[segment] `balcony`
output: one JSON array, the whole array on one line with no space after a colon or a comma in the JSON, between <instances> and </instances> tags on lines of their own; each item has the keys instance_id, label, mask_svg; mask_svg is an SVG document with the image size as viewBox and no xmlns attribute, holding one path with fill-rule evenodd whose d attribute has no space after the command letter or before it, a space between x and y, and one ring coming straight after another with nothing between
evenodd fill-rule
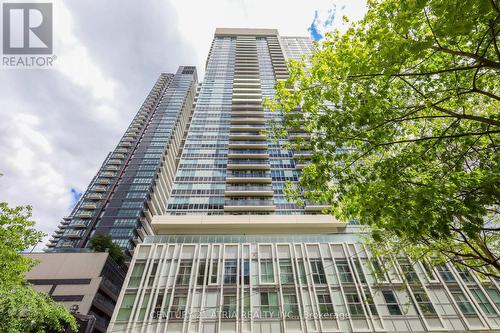
<instances>
[{"instance_id":1,"label":"balcony","mask_svg":"<svg viewBox=\"0 0 500 333\"><path fill-rule=\"evenodd\" d=\"M109 185L111 182L111 180L106 178L100 178L96 180L96 184L107 185Z\"/></svg>"},{"instance_id":2,"label":"balcony","mask_svg":"<svg viewBox=\"0 0 500 333\"><path fill-rule=\"evenodd\" d=\"M103 172L99 175L102 177L106 177L110 178L115 176L116 174L113 172L105 171L107 172Z\"/></svg>"},{"instance_id":3,"label":"balcony","mask_svg":"<svg viewBox=\"0 0 500 333\"><path fill-rule=\"evenodd\" d=\"M250 131L255 132L260 132L266 129L265 125L251 125L240 124L232 126L231 126L230 130L232 131L230 132L246 132Z\"/></svg>"},{"instance_id":4,"label":"balcony","mask_svg":"<svg viewBox=\"0 0 500 333\"><path fill-rule=\"evenodd\" d=\"M122 147L130 147L131 145L131 143L127 141L123 141L119 143L119 146Z\"/></svg>"},{"instance_id":5,"label":"balcony","mask_svg":"<svg viewBox=\"0 0 500 333\"><path fill-rule=\"evenodd\" d=\"M110 159L108 163L112 165L118 165L122 163L122 161L117 159Z\"/></svg>"},{"instance_id":6,"label":"balcony","mask_svg":"<svg viewBox=\"0 0 500 333\"><path fill-rule=\"evenodd\" d=\"M266 140L267 136L258 132L237 132L235 133L230 133L229 138L231 140Z\"/></svg>"},{"instance_id":7,"label":"balcony","mask_svg":"<svg viewBox=\"0 0 500 333\"><path fill-rule=\"evenodd\" d=\"M92 200L101 200L103 198L102 194L95 193L91 193L86 197Z\"/></svg>"},{"instance_id":8,"label":"balcony","mask_svg":"<svg viewBox=\"0 0 500 333\"><path fill-rule=\"evenodd\" d=\"M320 211L320 212L326 209L329 209L329 207L328 205L314 204L308 203L304 208L305 211Z\"/></svg>"},{"instance_id":9,"label":"balcony","mask_svg":"<svg viewBox=\"0 0 500 333\"><path fill-rule=\"evenodd\" d=\"M97 204L93 203L86 203L82 205L82 208L85 209L89 210L93 210L97 208Z\"/></svg>"},{"instance_id":10,"label":"balcony","mask_svg":"<svg viewBox=\"0 0 500 333\"><path fill-rule=\"evenodd\" d=\"M113 171L117 171L119 168L116 166L112 165L108 165L103 169Z\"/></svg>"},{"instance_id":11,"label":"balcony","mask_svg":"<svg viewBox=\"0 0 500 333\"><path fill-rule=\"evenodd\" d=\"M99 192L106 192L106 186L101 186L97 185L97 186L92 187L92 191Z\"/></svg>"},{"instance_id":12,"label":"balcony","mask_svg":"<svg viewBox=\"0 0 500 333\"><path fill-rule=\"evenodd\" d=\"M233 80L234 84L249 83L257 85L260 85L260 79L258 78L236 78L236 76Z\"/></svg>"},{"instance_id":13,"label":"balcony","mask_svg":"<svg viewBox=\"0 0 500 333\"><path fill-rule=\"evenodd\" d=\"M87 222L83 220L79 219L75 219L68 225L74 228L86 228L87 226Z\"/></svg>"},{"instance_id":14,"label":"balcony","mask_svg":"<svg viewBox=\"0 0 500 333\"><path fill-rule=\"evenodd\" d=\"M235 200L231 199L225 200L224 210L230 212L258 211L271 212L275 210L275 206L273 200L251 199L239 199Z\"/></svg>"},{"instance_id":15,"label":"balcony","mask_svg":"<svg viewBox=\"0 0 500 333\"><path fill-rule=\"evenodd\" d=\"M264 117L231 117L230 122L232 124L265 124L266 121Z\"/></svg>"},{"instance_id":16,"label":"balcony","mask_svg":"<svg viewBox=\"0 0 500 333\"><path fill-rule=\"evenodd\" d=\"M82 234L83 231L78 230L71 230L64 234L65 237L70 238L80 238Z\"/></svg>"},{"instance_id":17,"label":"balcony","mask_svg":"<svg viewBox=\"0 0 500 333\"><path fill-rule=\"evenodd\" d=\"M244 94L248 93L253 94L259 94L261 97L261 89L259 84L240 84L237 83L233 84L233 96L237 94Z\"/></svg>"},{"instance_id":18,"label":"balcony","mask_svg":"<svg viewBox=\"0 0 500 333\"><path fill-rule=\"evenodd\" d=\"M310 151L298 151L294 152L294 158L299 159L310 159L312 155L312 152Z\"/></svg>"},{"instance_id":19,"label":"balcony","mask_svg":"<svg viewBox=\"0 0 500 333\"><path fill-rule=\"evenodd\" d=\"M96 180L96 184L108 185L112 183L112 178L99 178Z\"/></svg>"},{"instance_id":20,"label":"balcony","mask_svg":"<svg viewBox=\"0 0 500 333\"><path fill-rule=\"evenodd\" d=\"M247 196L271 197L275 194L271 186L262 186L240 185L227 185L225 191L225 196L231 197L234 196L240 196L238 197Z\"/></svg>"},{"instance_id":21,"label":"balcony","mask_svg":"<svg viewBox=\"0 0 500 333\"><path fill-rule=\"evenodd\" d=\"M235 172L227 174L226 183L271 183L272 181L271 175L269 173L261 172Z\"/></svg>"},{"instance_id":22,"label":"balcony","mask_svg":"<svg viewBox=\"0 0 500 333\"><path fill-rule=\"evenodd\" d=\"M261 108L251 111L237 111L233 110L231 113L231 117L257 117L261 118L264 117L264 114Z\"/></svg>"},{"instance_id":23,"label":"balcony","mask_svg":"<svg viewBox=\"0 0 500 333\"><path fill-rule=\"evenodd\" d=\"M288 135L288 139L291 140L296 140L300 139L305 140L310 140L311 138L310 134L304 133L292 133Z\"/></svg>"},{"instance_id":24,"label":"balcony","mask_svg":"<svg viewBox=\"0 0 500 333\"><path fill-rule=\"evenodd\" d=\"M124 159L125 157L125 155L124 154L116 153L112 155L112 159Z\"/></svg>"},{"instance_id":25,"label":"balcony","mask_svg":"<svg viewBox=\"0 0 500 333\"><path fill-rule=\"evenodd\" d=\"M233 96L232 101L232 103L233 105L237 104L250 105L256 105L261 106L262 104L262 98L234 98Z\"/></svg>"},{"instance_id":26,"label":"balcony","mask_svg":"<svg viewBox=\"0 0 500 333\"><path fill-rule=\"evenodd\" d=\"M306 163L299 163L295 165L295 166L297 170L301 170L305 168L308 164Z\"/></svg>"},{"instance_id":27,"label":"balcony","mask_svg":"<svg viewBox=\"0 0 500 333\"><path fill-rule=\"evenodd\" d=\"M268 170L270 169L270 165L268 160L262 159L256 159L258 160L250 159L237 159L233 160L229 160L227 164L227 169L230 170L243 170L247 169L258 170Z\"/></svg>"},{"instance_id":28,"label":"balcony","mask_svg":"<svg viewBox=\"0 0 500 333\"><path fill-rule=\"evenodd\" d=\"M228 146L229 149L267 149L268 147L267 142L263 141L245 140L240 140L238 141L231 141Z\"/></svg>"},{"instance_id":29,"label":"balcony","mask_svg":"<svg viewBox=\"0 0 500 333\"><path fill-rule=\"evenodd\" d=\"M261 150L249 149L245 150L237 149L233 149L228 151L228 158L233 159L268 159L269 155L267 150Z\"/></svg>"},{"instance_id":30,"label":"balcony","mask_svg":"<svg viewBox=\"0 0 500 333\"><path fill-rule=\"evenodd\" d=\"M126 154L128 150L125 148L119 148L114 152L119 153Z\"/></svg>"},{"instance_id":31,"label":"balcony","mask_svg":"<svg viewBox=\"0 0 500 333\"><path fill-rule=\"evenodd\" d=\"M82 211L78 213L77 216L81 218L91 218L93 213L88 211Z\"/></svg>"}]
</instances>

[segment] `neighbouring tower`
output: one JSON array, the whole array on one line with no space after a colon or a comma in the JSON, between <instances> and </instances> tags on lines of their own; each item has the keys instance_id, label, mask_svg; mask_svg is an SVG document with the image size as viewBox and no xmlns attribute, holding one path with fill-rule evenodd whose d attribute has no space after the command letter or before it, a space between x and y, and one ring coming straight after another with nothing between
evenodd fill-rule
<instances>
[{"instance_id":1,"label":"neighbouring tower","mask_svg":"<svg viewBox=\"0 0 500 333\"><path fill-rule=\"evenodd\" d=\"M177 166L177 159L182 147L182 139L189 123L197 85L196 67L181 66L175 74L162 73L115 149L106 159L75 207L70 215L64 218L47 245L49 251L57 251L68 248L85 248L92 236L97 233L108 234L129 255L134 248L145 236L153 233L150 224L153 216L165 213L166 205L172 186Z\"/></svg>"}]
</instances>

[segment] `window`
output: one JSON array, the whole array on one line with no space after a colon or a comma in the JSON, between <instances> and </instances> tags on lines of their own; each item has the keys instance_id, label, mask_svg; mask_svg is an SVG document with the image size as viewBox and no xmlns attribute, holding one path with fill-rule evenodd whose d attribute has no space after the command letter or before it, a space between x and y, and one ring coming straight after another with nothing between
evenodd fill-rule
<instances>
[{"instance_id":1,"label":"window","mask_svg":"<svg viewBox=\"0 0 500 333\"><path fill-rule=\"evenodd\" d=\"M153 265L150 275L149 274L148 286L152 286L156 276L156 274L158 267L158 262L155 262Z\"/></svg>"},{"instance_id":2,"label":"window","mask_svg":"<svg viewBox=\"0 0 500 333\"><path fill-rule=\"evenodd\" d=\"M146 293L144 296L142 304L140 308L139 315L139 320L143 320L145 319L146 311L148 304L150 296L150 293Z\"/></svg>"},{"instance_id":3,"label":"window","mask_svg":"<svg viewBox=\"0 0 500 333\"><path fill-rule=\"evenodd\" d=\"M176 284L181 285L188 285L189 283L191 273L192 263L187 261L181 261L180 263L179 270L177 275L177 279Z\"/></svg>"},{"instance_id":4,"label":"window","mask_svg":"<svg viewBox=\"0 0 500 333\"><path fill-rule=\"evenodd\" d=\"M280 279L282 284L290 284L294 283L293 272L292 265L290 260L280 260L279 264L280 268Z\"/></svg>"},{"instance_id":5,"label":"window","mask_svg":"<svg viewBox=\"0 0 500 333\"><path fill-rule=\"evenodd\" d=\"M306 284L307 282L306 274L305 269L304 263L302 259L299 259L298 262L298 268L297 273L301 284Z\"/></svg>"},{"instance_id":6,"label":"window","mask_svg":"<svg viewBox=\"0 0 500 333\"><path fill-rule=\"evenodd\" d=\"M315 284L326 284L326 278L324 270L323 263L319 260L313 260L312 259L311 264L312 277Z\"/></svg>"},{"instance_id":7,"label":"window","mask_svg":"<svg viewBox=\"0 0 500 333\"><path fill-rule=\"evenodd\" d=\"M294 293L290 293L284 292L283 296L284 304L284 312L285 318L295 318L299 317L299 306L296 295Z\"/></svg>"},{"instance_id":8,"label":"window","mask_svg":"<svg viewBox=\"0 0 500 333\"><path fill-rule=\"evenodd\" d=\"M117 315L117 321L125 321L129 320L132 310L136 295L137 294L125 294L122 301L121 306Z\"/></svg>"},{"instance_id":9,"label":"window","mask_svg":"<svg viewBox=\"0 0 500 333\"><path fill-rule=\"evenodd\" d=\"M346 260L340 260L336 261L336 266L338 270L339 274L339 278L341 282L346 283L354 283L353 278L348 264Z\"/></svg>"},{"instance_id":10,"label":"window","mask_svg":"<svg viewBox=\"0 0 500 333\"><path fill-rule=\"evenodd\" d=\"M423 314L424 315L434 315L437 313L436 312L433 305L426 293L422 290L423 291L414 292L414 296L417 303L419 307Z\"/></svg>"},{"instance_id":11,"label":"window","mask_svg":"<svg viewBox=\"0 0 500 333\"><path fill-rule=\"evenodd\" d=\"M350 293L346 293L345 295L349 312L351 316L363 316L364 312L362 303L358 294L354 292Z\"/></svg>"},{"instance_id":12,"label":"window","mask_svg":"<svg viewBox=\"0 0 500 333\"><path fill-rule=\"evenodd\" d=\"M131 288L136 288L139 286L144 270L145 267L145 263L138 263L136 262L132 271L129 281L128 287Z\"/></svg>"},{"instance_id":13,"label":"window","mask_svg":"<svg viewBox=\"0 0 500 333\"><path fill-rule=\"evenodd\" d=\"M117 219L113 222L113 226L129 227L133 227L137 225L138 221L135 219Z\"/></svg>"},{"instance_id":14,"label":"window","mask_svg":"<svg viewBox=\"0 0 500 333\"><path fill-rule=\"evenodd\" d=\"M388 310L391 315L402 315L402 313L398 303L392 290L386 290L381 292L385 300Z\"/></svg>"},{"instance_id":15,"label":"window","mask_svg":"<svg viewBox=\"0 0 500 333\"><path fill-rule=\"evenodd\" d=\"M141 201L124 201L121 207L124 208L143 208L144 206L143 202Z\"/></svg>"},{"instance_id":16,"label":"window","mask_svg":"<svg viewBox=\"0 0 500 333\"><path fill-rule=\"evenodd\" d=\"M206 263L204 262L200 262L198 272L197 284L199 285L203 285L206 284L205 273L206 267Z\"/></svg>"},{"instance_id":17,"label":"window","mask_svg":"<svg viewBox=\"0 0 500 333\"><path fill-rule=\"evenodd\" d=\"M474 315L476 314L473 307L461 290L457 289L451 289L450 291L454 299L463 315Z\"/></svg>"},{"instance_id":18,"label":"window","mask_svg":"<svg viewBox=\"0 0 500 333\"><path fill-rule=\"evenodd\" d=\"M431 267L427 262L423 261L422 264L423 268L427 275L430 280L435 280L436 278L433 271Z\"/></svg>"},{"instance_id":19,"label":"window","mask_svg":"<svg viewBox=\"0 0 500 333\"><path fill-rule=\"evenodd\" d=\"M386 279L384 269L377 258L373 258L372 263L374 270L376 278L381 281L386 281Z\"/></svg>"},{"instance_id":20,"label":"window","mask_svg":"<svg viewBox=\"0 0 500 333\"><path fill-rule=\"evenodd\" d=\"M437 269L442 278L445 282L454 282L456 281L452 273L446 265L442 265L442 266L437 267Z\"/></svg>"},{"instance_id":21,"label":"window","mask_svg":"<svg viewBox=\"0 0 500 333\"><path fill-rule=\"evenodd\" d=\"M488 294L493 301L497 308L498 309L500 310L500 293L496 288L492 287L486 289L487 294Z\"/></svg>"},{"instance_id":22,"label":"window","mask_svg":"<svg viewBox=\"0 0 500 333\"><path fill-rule=\"evenodd\" d=\"M126 198L141 199L145 199L146 197L146 192L129 192L128 194L127 192Z\"/></svg>"},{"instance_id":23,"label":"window","mask_svg":"<svg viewBox=\"0 0 500 333\"><path fill-rule=\"evenodd\" d=\"M366 279L363 272L362 266L359 260L357 259L353 259L355 266L357 272L361 283L366 283Z\"/></svg>"},{"instance_id":24,"label":"window","mask_svg":"<svg viewBox=\"0 0 500 333\"><path fill-rule=\"evenodd\" d=\"M332 303L330 294L319 294L317 295L318 301L318 303L321 315L327 317L335 314L333 305Z\"/></svg>"},{"instance_id":25,"label":"window","mask_svg":"<svg viewBox=\"0 0 500 333\"><path fill-rule=\"evenodd\" d=\"M273 263L271 259L264 259L260 261L261 275L261 283L273 283L274 281Z\"/></svg>"},{"instance_id":26,"label":"window","mask_svg":"<svg viewBox=\"0 0 500 333\"><path fill-rule=\"evenodd\" d=\"M250 283L250 264L249 260L244 260L243 265L243 284L245 285L249 285Z\"/></svg>"},{"instance_id":27,"label":"window","mask_svg":"<svg viewBox=\"0 0 500 333\"><path fill-rule=\"evenodd\" d=\"M222 318L235 318L236 316L236 311L237 299L236 295L224 295L223 299L222 314Z\"/></svg>"},{"instance_id":28,"label":"window","mask_svg":"<svg viewBox=\"0 0 500 333\"><path fill-rule=\"evenodd\" d=\"M260 316L266 318L277 317L279 313L278 301L278 297L276 292L261 292L260 294L261 306L261 311Z\"/></svg>"},{"instance_id":29,"label":"window","mask_svg":"<svg viewBox=\"0 0 500 333\"><path fill-rule=\"evenodd\" d=\"M236 284L237 280L237 261L235 260L227 260L225 261L224 272L224 284Z\"/></svg>"},{"instance_id":30,"label":"window","mask_svg":"<svg viewBox=\"0 0 500 333\"><path fill-rule=\"evenodd\" d=\"M120 209L117 214L117 216L122 217L139 217L140 213L140 210L134 210L124 209Z\"/></svg>"},{"instance_id":31,"label":"window","mask_svg":"<svg viewBox=\"0 0 500 333\"><path fill-rule=\"evenodd\" d=\"M176 296L173 298L173 302L171 308L169 312L169 318L172 319L181 319L184 317L186 306L187 297L185 296Z\"/></svg>"},{"instance_id":32,"label":"window","mask_svg":"<svg viewBox=\"0 0 500 333\"><path fill-rule=\"evenodd\" d=\"M162 305L164 297L164 293L160 293L157 298L156 303L153 314L152 313L153 319L158 318L158 319L162 317L161 310L162 312Z\"/></svg>"},{"instance_id":33,"label":"window","mask_svg":"<svg viewBox=\"0 0 500 333\"><path fill-rule=\"evenodd\" d=\"M418 276L413 267L411 263L405 260L406 261L400 261L400 265L404 276L407 282L411 283L414 282L419 282Z\"/></svg>"},{"instance_id":34,"label":"window","mask_svg":"<svg viewBox=\"0 0 500 333\"><path fill-rule=\"evenodd\" d=\"M459 275L465 283L474 282L474 280L472 276L469 271L465 268L461 267L457 267L457 270Z\"/></svg>"},{"instance_id":35,"label":"window","mask_svg":"<svg viewBox=\"0 0 500 333\"><path fill-rule=\"evenodd\" d=\"M369 289L365 289L366 302L369 308L372 315L377 316L378 314L378 312L372 296Z\"/></svg>"},{"instance_id":36,"label":"window","mask_svg":"<svg viewBox=\"0 0 500 333\"><path fill-rule=\"evenodd\" d=\"M493 307L490 303L486 296L481 290L477 288L474 288L470 290L477 302L480 306L484 313L490 315L495 315L496 313L495 309Z\"/></svg>"},{"instance_id":37,"label":"window","mask_svg":"<svg viewBox=\"0 0 500 333\"><path fill-rule=\"evenodd\" d=\"M212 261L212 266L210 279L210 283L215 284L218 282L218 263L219 262L215 261L213 263Z\"/></svg>"}]
</instances>

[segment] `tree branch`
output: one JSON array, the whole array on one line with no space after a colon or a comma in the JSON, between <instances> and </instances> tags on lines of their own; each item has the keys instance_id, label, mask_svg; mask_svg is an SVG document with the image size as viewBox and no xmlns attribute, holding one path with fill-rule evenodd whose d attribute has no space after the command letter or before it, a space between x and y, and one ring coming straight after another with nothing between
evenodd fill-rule
<instances>
[{"instance_id":1,"label":"tree branch","mask_svg":"<svg viewBox=\"0 0 500 333\"><path fill-rule=\"evenodd\" d=\"M452 50L447 48L441 47L437 47L433 46L431 48L437 51L439 51L450 54L469 58L475 60L481 64L486 67L497 69L500 69L500 62L493 61L470 52Z\"/></svg>"}]
</instances>

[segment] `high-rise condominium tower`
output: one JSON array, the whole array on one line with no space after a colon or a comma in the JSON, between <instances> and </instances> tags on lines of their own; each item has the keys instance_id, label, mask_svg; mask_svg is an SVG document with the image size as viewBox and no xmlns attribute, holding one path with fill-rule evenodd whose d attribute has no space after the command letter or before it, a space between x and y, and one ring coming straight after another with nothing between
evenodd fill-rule
<instances>
[{"instance_id":1,"label":"high-rise condominium tower","mask_svg":"<svg viewBox=\"0 0 500 333\"><path fill-rule=\"evenodd\" d=\"M275 82L287 76L286 60L307 54L312 45L308 38L280 37L275 29L217 29L208 58L205 77L201 86L166 211L153 217L152 226L155 236L148 236L136 249L108 331L114 332L394 332L494 330L500 328L498 281L480 277L447 264L435 269L424 263L412 263L405 257L378 262L359 241L355 225L347 225L321 213L321 206L307 203L303 207L287 201L283 194L285 181L296 181L309 152L286 150L283 142L270 141L262 131L270 129L271 120L280 121L282 115L270 112L261 106L263 98L273 96ZM300 132L289 134L288 140L308 136Z\"/></svg>"},{"instance_id":2,"label":"high-rise condominium tower","mask_svg":"<svg viewBox=\"0 0 500 333\"><path fill-rule=\"evenodd\" d=\"M150 223L153 215L164 214L169 194L171 190L177 164L177 156L180 152L182 139L192 113L192 104L194 100L197 82L196 67L180 67L175 75L162 73L115 149L108 156L73 210L70 216L63 219L58 228L47 245L48 249L75 248L86 247L90 238L97 233L109 234L118 245L126 252L130 250L148 234L152 233Z\"/></svg>"}]
</instances>

